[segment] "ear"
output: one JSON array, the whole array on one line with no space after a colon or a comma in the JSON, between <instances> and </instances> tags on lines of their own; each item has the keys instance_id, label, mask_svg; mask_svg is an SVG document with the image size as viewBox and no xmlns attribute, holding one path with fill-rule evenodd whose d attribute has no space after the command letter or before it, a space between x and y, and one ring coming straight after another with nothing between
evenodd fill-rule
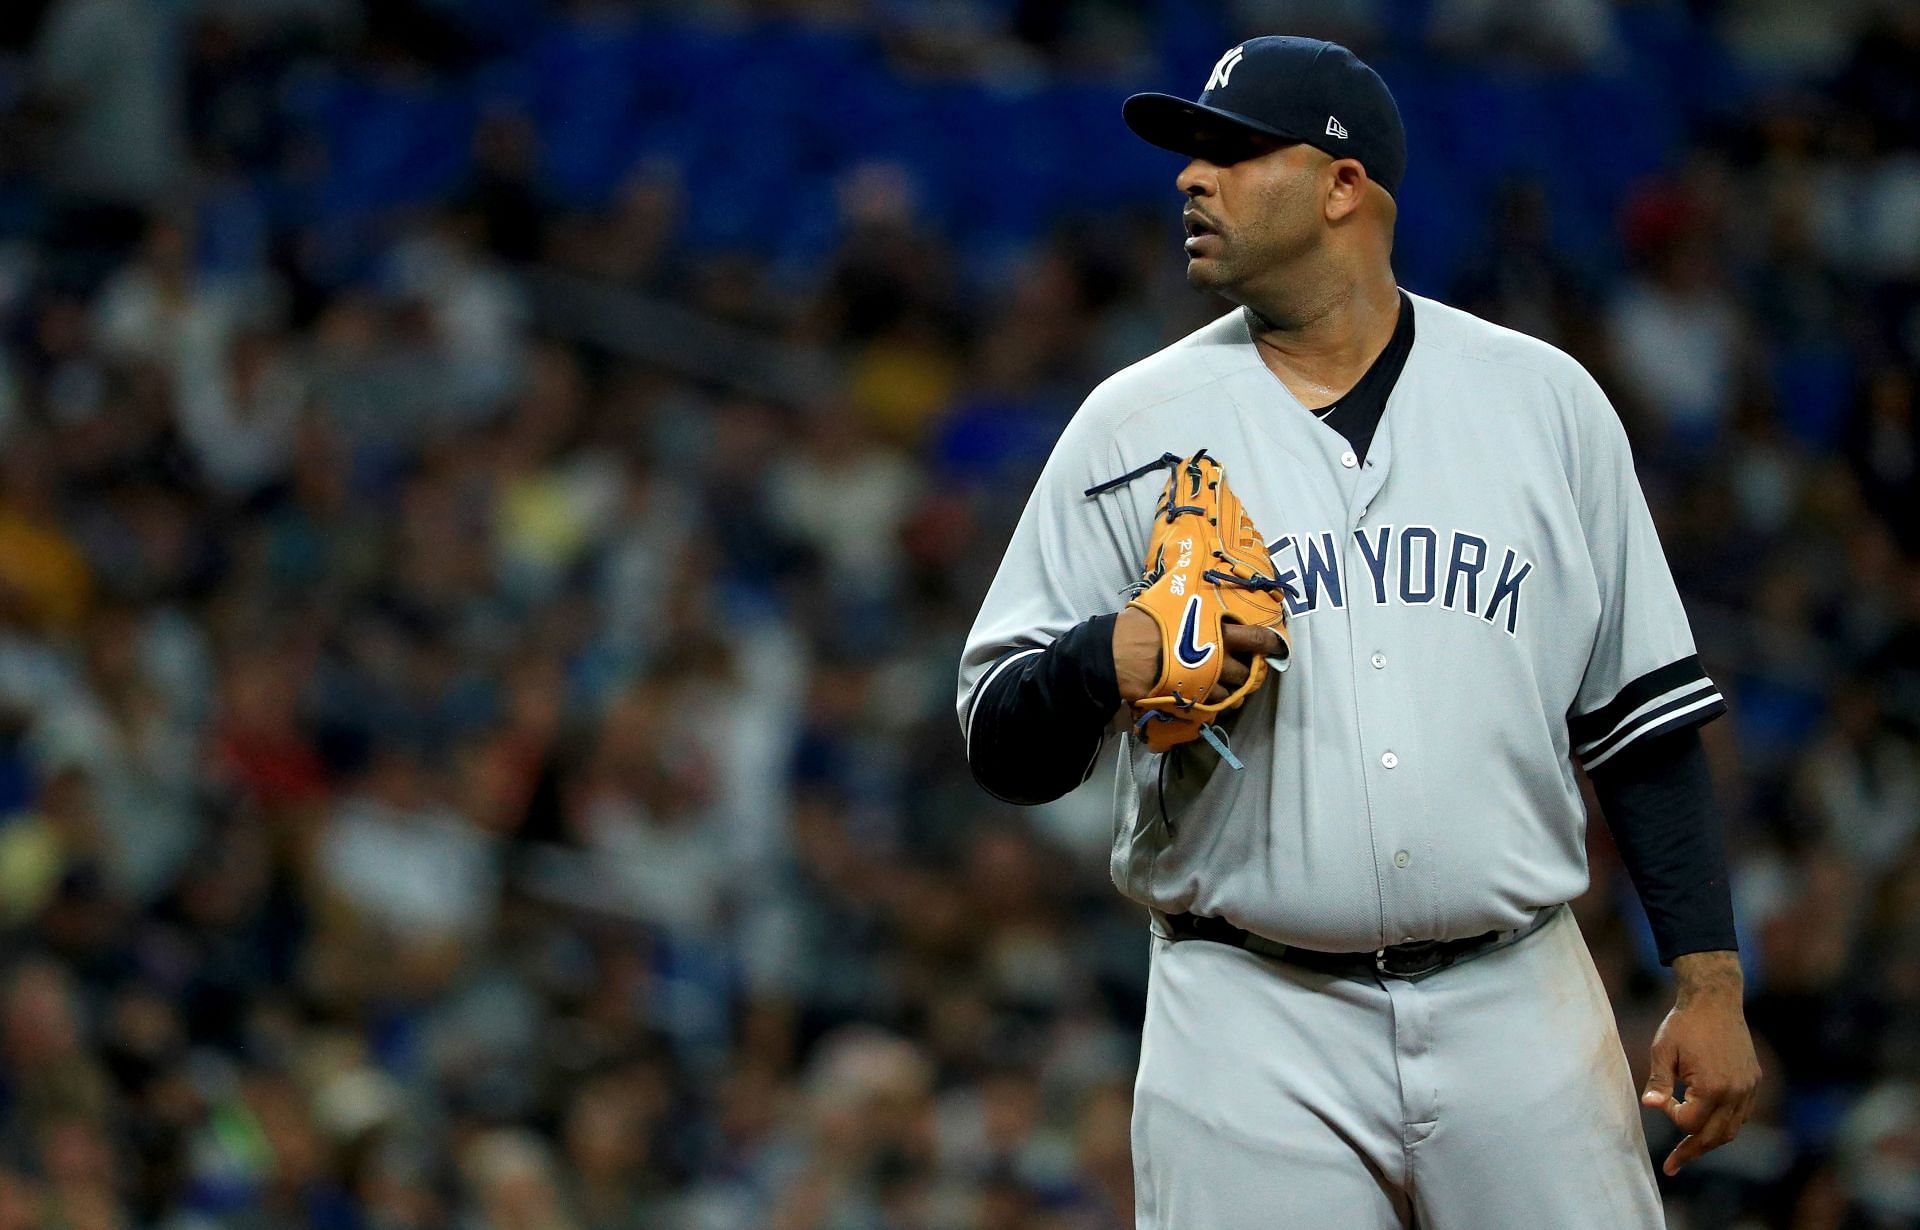
<instances>
[{"instance_id":1,"label":"ear","mask_svg":"<svg viewBox=\"0 0 1920 1230\"><path fill-rule=\"evenodd\" d=\"M1340 222L1358 211L1364 199L1368 177L1362 164L1355 158L1334 159L1328 166L1329 177L1325 202L1326 217L1329 222Z\"/></svg>"}]
</instances>

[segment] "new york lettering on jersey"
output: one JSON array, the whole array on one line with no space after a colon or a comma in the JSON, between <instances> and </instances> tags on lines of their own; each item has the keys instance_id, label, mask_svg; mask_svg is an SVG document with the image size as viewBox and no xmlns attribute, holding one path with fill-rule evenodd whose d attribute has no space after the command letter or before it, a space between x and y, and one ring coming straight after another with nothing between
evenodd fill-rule
<instances>
[{"instance_id":1,"label":"new york lettering on jersey","mask_svg":"<svg viewBox=\"0 0 1920 1230\"><path fill-rule=\"evenodd\" d=\"M1368 596L1375 605L1432 606L1475 617L1514 636L1518 634L1524 584L1533 573L1534 562L1513 546L1490 548L1486 536L1424 525L1378 526L1353 529L1350 536L1364 566L1364 578L1357 582L1343 574L1337 534L1331 531L1283 535L1268 545L1282 583L1288 585L1289 619L1309 616L1324 603L1334 608L1344 608L1351 592Z\"/></svg>"}]
</instances>

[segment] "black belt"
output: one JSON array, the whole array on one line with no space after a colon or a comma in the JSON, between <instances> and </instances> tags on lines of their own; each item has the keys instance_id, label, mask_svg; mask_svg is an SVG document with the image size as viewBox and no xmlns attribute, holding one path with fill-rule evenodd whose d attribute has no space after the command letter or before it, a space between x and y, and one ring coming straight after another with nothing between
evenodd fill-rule
<instances>
[{"instance_id":1,"label":"black belt","mask_svg":"<svg viewBox=\"0 0 1920 1230\"><path fill-rule=\"evenodd\" d=\"M1390 976L1413 980L1443 969L1465 959L1524 938L1544 924L1558 909L1542 910L1530 924L1510 931L1491 931L1476 936L1458 939L1410 941L1372 951L1328 952L1285 944L1245 930L1221 918L1184 913L1175 915L1160 914L1171 940L1200 939L1239 947L1256 954L1325 973L1351 977Z\"/></svg>"}]
</instances>

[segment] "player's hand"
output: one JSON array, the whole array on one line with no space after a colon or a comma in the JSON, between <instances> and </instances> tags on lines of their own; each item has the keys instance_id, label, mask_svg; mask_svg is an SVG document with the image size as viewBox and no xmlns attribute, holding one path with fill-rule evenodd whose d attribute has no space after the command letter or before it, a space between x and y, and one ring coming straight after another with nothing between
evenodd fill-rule
<instances>
[{"instance_id":1,"label":"player's hand","mask_svg":"<svg viewBox=\"0 0 1920 1230\"><path fill-rule=\"evenodd\" d=\"M1112 641L1116 676L1122 701L1128 705L1150 694L1161 672L1161 637L1152 617L1137 608L1129 607L1121 609L1114 625ZM1280 656L1286 651L1280 634L1269 628L1228 623L1223 626L1222 639L1228 658L1219 680L1206 699L1209 703L1222 700L1247 680L1254 655Z\"/></svg>"},{"instance_id":2,"label":"player's hand","mask_svg":"<svg viewBox=\"0 0 1920 1230\"><path fill-rule=\"evenodd\" d=\"M1736 953L1721 951L1682 955L1673 962L1679 987L1676 1003L1655 1034L1642 1104L1662 1110L1686 1135L1665 1161L1663 1171L1671 1176L1697 1157L1734 1139L1752 1111L1761 1071L1743 1013L1741 974ZM1675 1096L1676 1083L1684 1088L1684 1100Z\"/></svg>"},{"instance_id":3,"label":"player's hand","mask_svg":"<svg viewBox=\"0 0 1920 1230\"><path fill-rule=\"evenodd\" d=\"M1161 637L1153 618L1143 611L1132 607L1125 607L1119 613L1113 628L1113 648L1115 673L1122 702L1129 705L1149 695L1160 674L1161 654Z\"/></svg>"},{"instance_id":4,"label":"player's hand","mask_svg":"<svg viewBox=\"0 0 1920 1230\"><path fill-rule=\"evenodd\" d=\"M1222 626L1222 640L1228 656L1218 682L1206 697L1209 703L1223 700L1246 681L1249 675L1251 660L1257 655L1278 657L1287 651L1279 633L1270 628L1229 623Z\"/></svg>"}]
</instances>

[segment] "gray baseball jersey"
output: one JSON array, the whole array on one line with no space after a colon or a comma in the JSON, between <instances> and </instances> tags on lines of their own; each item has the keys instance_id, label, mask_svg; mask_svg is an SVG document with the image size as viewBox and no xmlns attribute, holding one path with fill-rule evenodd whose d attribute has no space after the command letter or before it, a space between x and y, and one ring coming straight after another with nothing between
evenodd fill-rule
<instances>
[{"instance_id":1,"label":"gray baseball jersey","mask_svg":"<svg viewBox=\"0 0 1920 1230\"><path fill-rule=\"evenodd\" d=\"M1258 356L1244 310L1236 310L1100 384L1068 425L1044 468L969 637L960 667L959 714L965 728L975 693L999 670L1122 601L1120 590L1138 577L1159 479L1088 498L1083 490L1169 451L1183 456L1203 447L1220 460L1293 589L1293 664L1226 721L1245 771L1233 771L1197 743L1158 758L1126 731L1115 787L1114 881L1128 897L1166 912L1214 915L1279 941L1335 952L1514 928L1586 889L1585 815L1572 760L1598 766L1635 741L1716 716L1725 704L1702 670L1616 415L1589 373L1556 348L1426 298L1409 296L1418 329L1365 461L1294 399Z\"/></svg>"}]
</instances>

